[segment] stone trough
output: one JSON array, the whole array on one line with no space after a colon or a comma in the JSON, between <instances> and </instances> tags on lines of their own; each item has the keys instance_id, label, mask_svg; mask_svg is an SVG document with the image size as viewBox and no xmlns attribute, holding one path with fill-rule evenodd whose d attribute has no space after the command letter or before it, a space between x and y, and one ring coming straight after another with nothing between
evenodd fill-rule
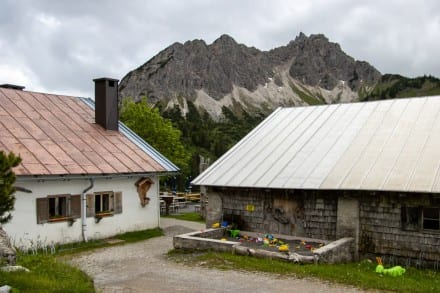
<instances>
[{"instance_id":1,"label":"stone trough","mask_svg":"<svg viewBox=\"0 0 440 293\"><path fill-rule=\"evenodd\" d=\"M220 240L226 232L226 228L218 228L216 229L208 229L201 231L197 231L180 235L174 236L173 241L174 248L179 249L212 250L226 252L231 252L236 254L285 260L297 263L340 263L353 261L353 248L354 238L344 238L334 241L329 241L284 235L280 235L274 234L273 236L277 238L289 241L299 241L303 240L307 242L323 243L323 246L307 253L295 252L281 252L269 251L262 249L248 247L237 241ZM239 235L246 235L252 237L258 237L259 234L253 232L241 231Z\"/></svg>"}]
</instances>

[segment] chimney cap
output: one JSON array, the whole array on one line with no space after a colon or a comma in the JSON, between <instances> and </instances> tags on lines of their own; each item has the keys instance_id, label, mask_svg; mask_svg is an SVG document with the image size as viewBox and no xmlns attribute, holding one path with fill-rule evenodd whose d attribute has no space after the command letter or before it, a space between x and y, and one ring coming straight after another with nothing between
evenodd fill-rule
<instances>
[{"instance_id":1,"label":"chimney cap","mask_svg":"<svg viewBox=\"0 0 440 293\"><path fill-rule=\"evenodd\" d=\"M22 90L26 87L24 86L23 86L12 84L8 84L9 83L5 84L1 84L0 86L1 88L5 88L18 90Z\"/></svg>"},{"instance_id":2,"label":"chimney cap","mask_svg":"<svg viewBox=\"0 0 440 293\"><path fill-rule=\"evenodd\" d=\"M105 77L103 77L99 78L93 79L94 82L105 81L105 80L118 82L119 80L117 79Z\"/></svg>"}]
</instances>

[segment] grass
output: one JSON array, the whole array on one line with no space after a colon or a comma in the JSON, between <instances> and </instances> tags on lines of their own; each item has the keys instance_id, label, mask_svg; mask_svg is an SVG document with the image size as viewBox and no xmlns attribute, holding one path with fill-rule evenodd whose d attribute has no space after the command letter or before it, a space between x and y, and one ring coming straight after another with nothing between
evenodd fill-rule
<instances>
[{"instance_id":1,"label":"grass","mask_svg":"<svg viewBox=\"0 0 440 293\"><path fill-rule=\"evenodd\" d=\"M57 260L55 256L51 255L24 255L18 254L17 264L28 268L31 272L6 272L0 271L0 285L7 284L15 289L11 292L95 292L92 280L86 274L75 268L69 265Z\"/></svg>"},{"instance_id":2,"label":"grass","mask_svg":"<svg viewBox=\"0 0 440 293\"><path fill-rule=\"evenodd\" d=\"M154 229L143 230L141 231L127 232L113 237L112 240L121 240L121 242L114 242L110 243L107 239L93 240L86 242L81 242L62 245L57 247L57 255L72 254L95 249L109 246L114 245L119 245L127 243L131 243L135 242L149 239L155 237L164 236L163 232L159 227Z\"/></svg>"},{"instance_id":3,"label":"grass","mask_svg":"<svg viewBox=\"0 0 440 293\"><path fill-rule=\"evenodd\" d=\"M93 285L93 281L84 273L77 269L67 264L65 260L77 253L81 252L114 245L137 242L164 235L160 228L124 233L111 238L122 241L114 244L109 243L107 239L68 244L57 247L55 255L40 253L35 255L17 254L17 264L27 268L32 272L4 272L0 271L0 286L7 284L14 288L13 293L20 292L95 292Z\"/></svg>"},{"instance_id":4,"label":"grass","mask_svg":"<svg viewBox=\"0 0 440 293\"><path fill-rule=\"evenodd\" d=\"M324 102L318 98L314 97L310 92L308 92L309 94L301 90L296 86L292 83L290 83L290 87L292 88L293 92L297 94L301 99L309 105L317 105L324 104Z\"/></svg>"},{"instance_id":5,"label":"grass","mask_svg":"<svg viewBox=\"0 0 440 293\"><path fill-rule=\"evenodd\" d=\"M173 218L181 220L192 221L197 222L204 223L205 221L199 213L195 212L189 212L187 213L179 214L164 216L163 217Z\"/></svg>"},{"instance_id":6,"label":"grass","mask_svg":"<svg viewBox=\"0 0 440 293\"><path fill-rule=\"evenodd\" d=\"M356 286L360 288L367 289L385 290L401 292L440 292L440 278L439 273L427 270L419 270L412 268L407 269L406 273L401 277L397 277L383 276L374 272L376 265L370 261L364 261L356 263L341 264L299 265L276 260L264 259L246 256L234 255L230 253L207 252L201 253L194 253L191 258L189 251L183 252L174 250L169 253L169 256L177 261L183 259L186 264L195 264L225 270L237 270L254 271L270 273L278 275L291 276L299 278L312 277L333 282Z\"/></svg>"}]
</instances>

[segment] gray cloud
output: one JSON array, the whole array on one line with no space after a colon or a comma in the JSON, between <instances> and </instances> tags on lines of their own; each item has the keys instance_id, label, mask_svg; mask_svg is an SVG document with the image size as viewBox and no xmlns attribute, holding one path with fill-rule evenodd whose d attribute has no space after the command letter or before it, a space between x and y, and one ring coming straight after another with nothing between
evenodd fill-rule
<instances>
[{"instance_id":1,"label":"gray cloud","mask_svg":"<svg viewBox=\"0 0 440 293\"><path fill-rule=\"evenodd\" d=\"M356 59L367 61L384 73L397 73L409 76L428 74L440 76L440 61L436 57L440 49L440 2L435 0L413 1L382 0L362 1L342 0L280 1L186 0L144 1L140 0L122 1L49 1L27 1L1 0L0 8L0 82L24 84L28 89L75 95L92 96L92 78L102 76L121 78L129 71L137 67L174 42L183 42L193 39L203 39L209 44L222 34L227 33L239 42L265 50L286 44L301 32L308 34L323 33L332 41L339 43L344 51Z\"/></svg>"}]
</instances>

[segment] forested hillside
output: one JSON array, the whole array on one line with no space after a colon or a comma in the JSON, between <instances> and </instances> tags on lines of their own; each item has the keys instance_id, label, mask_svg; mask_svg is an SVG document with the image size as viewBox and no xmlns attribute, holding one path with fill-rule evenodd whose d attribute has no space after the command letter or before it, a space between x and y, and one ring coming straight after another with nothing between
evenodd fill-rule
<instances>
[{"instance_id":1,"label":"forested hillside","mask_svg":"<svg viewBox=\"0 0 440 293\"><path fill-rule=\"evenodd\" d=\"M360 97L360 100L378 100L410 97L425 96L440 95L440 79L430 76L425 76L414 78L409 78L395 74L384 74L381 78L372 91L363 97Z\"/></svg>"},{"instance_id":2,"label":"forested hillside","mask_svg":"<svg viewBox=\"0 0 440 293\"><path fill-rule=\"evenodd\" d=\"M191 154L190 169L190 175L194 177L199 173L199 155L206 158L210 158L212 162L223 154L231 147L249 132L265 118L264 114L250 115L244 111L240 115L236 115L226 107L222 108L223 117L219 120L213 120L211 116L206 112L200 113L192 102L188 102L188 106L189 110L185 118L183 117L180 108L176 106L170 110L166 110L161 113L163 117L172 121L173 125L180 130L183 144Z\"/></svg>"}]
</instances>

